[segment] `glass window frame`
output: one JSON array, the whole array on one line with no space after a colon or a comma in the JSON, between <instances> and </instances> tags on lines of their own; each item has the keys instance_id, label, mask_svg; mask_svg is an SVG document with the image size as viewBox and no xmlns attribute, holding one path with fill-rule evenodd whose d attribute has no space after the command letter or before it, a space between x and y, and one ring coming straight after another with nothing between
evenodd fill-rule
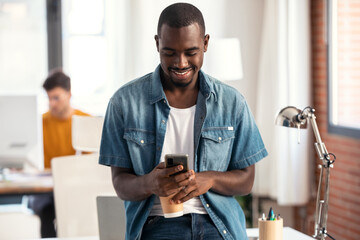
<instances>
[{"instance_id":1,"label":"glass window frame","mask_svg":"<svg viewBox=\"0 0 360 240\"><path fill-rule=\"evenodd\" d=\"M360 139L360 128L357 128L345 126L339 124L335 124L333 120L333 108L334 110L333 101L333 91L334 83L336 75L337 68L335 66L337 63L333 60L335 59L334 55L334 41L333 36L334 6L337 2L336 0L328 0L326 6L326 17L327 21L326 27L327 27L326 31L327 35L326 37L327 41L327 65L328 95L327 99L328 115L328 133L354 138ZM335 20L337 19L335 16Z\"/></svg>"},{"instance_id":2,"label":"glass window frame","mask_svg":"<svg viewBox=\"0 0 360 240\"><path fill-rule=\"evenodd\" d=\"M47 48L48 54L48 69L49 71L55 68L63 68L62 55L62 22L61 5L61 1L55 0L46 0L47 25L47 42L48 50Z\"/></svg>"}]
</instances>

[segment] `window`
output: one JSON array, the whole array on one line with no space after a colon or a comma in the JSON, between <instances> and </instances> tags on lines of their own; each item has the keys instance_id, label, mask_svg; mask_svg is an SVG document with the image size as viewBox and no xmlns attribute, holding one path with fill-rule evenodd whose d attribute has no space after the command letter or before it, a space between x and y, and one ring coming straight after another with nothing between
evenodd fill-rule
<instances>
[{"instance_id":1,"label":"window","mask_svg":"<svg viewBox=\"0 0 360 240\"><path fill-rule=\"evenodd\" d=\"M72 89L72 101L74 106L91 113L98 114L106 109L105 100L109 98L104 96L110 81L109 70L112 70L107 68L111 62L109 58L109 48L107 39L109 34L105 27L107 23L105 16L105 0L64 0L62 3L62 42L63 70L71 77ZM101 101L105 102L101 105L98 110L94 110Z\"/></svg>"},{"instance_id":2,"label":"window","mask_svg":"<svg viewBox=\"0 0 360 240\"><path fill-rule=\"evenodd\" d=\"M2 0L0 3L0 91L3 93L14 93L18 94L25 93L37 93L41 88L43 81L47 74L47 42L46 19L46 0L19 0L15 1L9 0Z\"/></svg>"},{"instance_id":3,"label":"window","mask_svg":"<svg viewBox=\"0 0 360 240\"><path fill-rule=\"evenodd\" d=\"M329 116L329 124L328 128L330 133L340 134L351 137L360 138L360 44L360 1L356 0L329 0L328 9L328 81L329 90L328 92Z\"/></svg>"},{"instance_id":4,"label":"window","mask_svg":"<svg viewBox=\"0 0 360 240\"><path fill-rule=\"evenodd\" d=\"M122 83L122 75L123 71L122 54L124 44L119 39L119 35L123 30L123 16L119 9L124 9L125 2L113 0L63 0L61 8L62 30L62 61L64 72L70 75L72 87L72 102L73 106L94 115L104 115L109 99L114 92Z\"/></svg>"},{"instance_id":5,"label":"window","mask_svg":"<svg viewBox=\"0 0 360 240\"><path fill-rule=\"evenodd\" d=\"M108 64L107 54L107 45L105 29L104 0L65 0L62 4L62 18L63 22L62 26L63 38L63 62L65 72L71 76L72 82L72 91L74 96L84 96L93 94L103 88L108 78L106 68Z\"/></svg>"}]
</instances>

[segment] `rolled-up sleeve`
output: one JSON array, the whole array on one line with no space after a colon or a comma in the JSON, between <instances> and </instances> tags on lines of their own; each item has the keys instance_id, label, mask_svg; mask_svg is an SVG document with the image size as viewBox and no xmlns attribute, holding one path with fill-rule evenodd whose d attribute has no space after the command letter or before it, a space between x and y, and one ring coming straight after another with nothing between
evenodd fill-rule
<instances>
[{"instance_id":1,"label":"rolled-up sleeve","mask_svg":"<svg viewBox=\"0 0 360 240\"><path fill-rule=\"evenodd\" d=\"M242 169L252 165L268 155L267 150L266 150L257 126L255 122L254 118L245 100L243 100L239 111L239 120L235 130L235 137L234 144L232 150L231 158L229 166L229 170L236 169Z\"/></svg>"}]
</instances>

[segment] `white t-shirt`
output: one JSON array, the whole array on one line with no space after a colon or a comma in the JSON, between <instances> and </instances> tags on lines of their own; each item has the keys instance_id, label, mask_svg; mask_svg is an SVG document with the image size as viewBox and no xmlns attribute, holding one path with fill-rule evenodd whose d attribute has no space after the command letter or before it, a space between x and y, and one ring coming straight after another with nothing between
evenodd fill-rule
<instances>
[{"instance_id":1,"label":"white t-shirt","mask_svg":"<svg viewBox=\"0 0 360 240\"><path fill-rule=\"evenodd\" d=\"M163 162L166 154L188 154L189 158L189 169L194 169L194 121L195 115L196 105L192 106L192 107L184 109L179 109L170 107L170 111L165 134L164 143L161 156L161 162ZM193 213L203 214L207 214L207 213L200 200L198 196L187 201L183 205L183 210L184 214ZM150 216L164 216L161 208L160 201L157 195L155 199L154 205L150 213Z\"/></svg>"}]
</instances>

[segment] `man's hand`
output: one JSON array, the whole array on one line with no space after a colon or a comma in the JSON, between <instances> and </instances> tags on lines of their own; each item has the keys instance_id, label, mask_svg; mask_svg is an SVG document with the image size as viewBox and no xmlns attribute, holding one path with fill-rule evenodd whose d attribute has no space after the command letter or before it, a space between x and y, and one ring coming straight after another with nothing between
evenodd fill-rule
<instances>
[{"instance_id":1,"label":"man's hand","mask_svg":"<svg viewBox=\"0 0 360 240\"><path fill-rule=\"evenodd\" d=\"M150 173L141 176L137 176L132 169L128 168L122 168L113 166L111 167L112 173L112 178L114 187L117 194L121 199L131 201L141 201L149 197L153 194L166 197L173 194L178 192L185 186L189 184L190 178L194 175L194 171L189 171L185 173L178 173L183 170L183 166L176 166L169 168L165 168L165 163L159 163Z\"/></svg>"},{"instance_id":2,"label":"man's hand","mask_svg":"<svg viewBox=\"0 0 360 240\"><path fill-rule=\"evenodd\" d=\"M147 180L151 194L154 194L159 196L164 197L174 194L180 191L189 184L194 173L192 170L185 173L178 173L183 170L183 166L181 165L176 166L168 168L165 168L165 164L162 162L153 169L148 175Z\"/></svg>"},{"instance_id":3,"label":"man's hand","mask_svg":"<svg viewBox=\"0 0 360 240\"><path fill-rule=\"evenodd\" d=\"M135 175L132 169L111 166L112 174L113 184L117 194L122 200L137 201L141 201L149 197L153 194L165 197L177 193L173 198L174 202L184 202L192 198L203 194L210 190L226 196L243 195L249 194L253 184L255 171L254 164L246 168L237 170L232 170L225 172L208 171L196 173L192 170L185 173L178 173L182 170L182 166L177 166L166 169L164 163L161 163L148 174L141 176Z\"/></svg>"},{"instance_id":4,"label":"man's hand","mask_svg":"<svg viewBox=\"0 0 360 240\"><path fill-rule=\"evenodd\" d=\"M186 201L194 197L200 196L210 190L226 196L243 195L249 194L252 188L254 179L255 169L254 164L244 169L232 170L225 172L208 171L196 173L190 180L190 183L182 188L171 200L172 203L181 203Z\"/></svg>"},{"instance_id":5,"label":"man's hand","mask_svg":"<svg viewBox=\"0 0 360 240\"><path fill-rule=\"evenodd\" d=\"M210 175L210 172L200 172L193 175L193 176L190 180L189 184L188 185L181 188L179 193L174 196L170 202L179 204L180 203L184 202L194 197L200 196L201 195L205 193L211 188L213 183L212 183ZM191 171L193 173L194 173L192 169Z\"/></svg>"}]
</instances>

